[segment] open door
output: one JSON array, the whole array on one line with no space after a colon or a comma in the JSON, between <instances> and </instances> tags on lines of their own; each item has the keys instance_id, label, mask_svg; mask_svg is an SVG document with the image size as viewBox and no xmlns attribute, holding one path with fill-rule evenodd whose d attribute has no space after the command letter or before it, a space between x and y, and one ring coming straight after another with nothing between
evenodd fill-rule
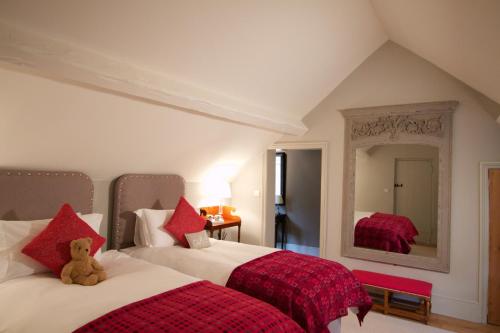
<instances>
[{"instance_id":1,"label":"open door","mask_svg":"<svg viewBox=\"0 0 500 333\"><path fill-rule=\"evenodd\" d=\"M489 267L488 290L488 313L487 320L489 324L500 325L500 249L500 169L490 169L489 172L489 251Z\"/></svg>"}]
</instances>

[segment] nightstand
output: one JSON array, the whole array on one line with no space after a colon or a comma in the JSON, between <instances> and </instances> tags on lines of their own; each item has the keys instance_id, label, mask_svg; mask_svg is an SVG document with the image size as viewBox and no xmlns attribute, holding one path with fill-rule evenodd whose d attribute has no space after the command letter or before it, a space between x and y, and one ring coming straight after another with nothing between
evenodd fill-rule
<instances>
[{"instance_id":1,"label":"nightstand","mask_svg":"<svg viewBox=\"0 0 500 333\"><path fill-rule=\"evenodd\" d=\"M236 216L230 216L228 217L224 217L224 222L222 223L213 223L208 220L206 226L205 225L205 230L209 231L210 235L210 237L213 237L214 230L218 230L218 238L220 241L221 237L221 233L222 229L233 227L238 227L238 242L240 242L240 237L241 221L240 217Z\"/></svg>"}]
</instances>

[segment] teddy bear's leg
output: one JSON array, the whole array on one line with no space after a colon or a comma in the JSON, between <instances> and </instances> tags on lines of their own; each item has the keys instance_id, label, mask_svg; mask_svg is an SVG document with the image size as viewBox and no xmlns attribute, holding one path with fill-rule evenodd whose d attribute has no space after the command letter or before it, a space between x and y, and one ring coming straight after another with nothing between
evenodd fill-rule
<instances>
[{"instance_id":1,"label":"teddy bear's leg","mask_svg":"<svg viewBox=\"0 0 500 333\"><path fill-rule=\"evenodd\" d=\"M72 284L73 282L71 278L71 274L73 267L72 263L69 263L64 266L62 271L60 277L63 283L68 284Z\"/></svg>"},{"instance_id":2,"label":"teddy bear's leg","mask_svg":"<svg viewBox=\"0 0 500 333\"><path fill-rule=\"evenodd\" d=\"M95 271L94 273L96 274L98 278L98 282L100 282L106 279L107 277L106 273L103 271Z\"/></svg>"},{"instance_id":3,"label":"teddy bear's leg","mask_svg":"<svg viewBox=\"0 0 500 333\"><path fill-rule=\"evenodd\" d=\"M73 282L73 280L69 277L65 276L61 276L61 279L64 284L72 284Z\"/></svg>"},{"instance_id":4,"label":"teddy bear's leg","mask_svg":"<svg viewBox=\"0 0 500 333\"><path fill-rule=\"evenodd\" d=\"M97 275L93 274L92 274L88 276L79 276L74 279L74 282L85 286L92 286L98 283L98 279Z\"/></svg>"}]
</instances>

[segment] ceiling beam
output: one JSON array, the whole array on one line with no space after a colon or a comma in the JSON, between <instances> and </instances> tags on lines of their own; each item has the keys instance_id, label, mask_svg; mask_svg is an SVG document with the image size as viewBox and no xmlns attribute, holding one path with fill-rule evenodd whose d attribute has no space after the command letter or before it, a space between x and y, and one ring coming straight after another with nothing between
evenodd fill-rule
<instances>
[{"instance_id":1,"label":"ceiling beam","mask_svg":"<svg viewBox=\"0 0 500 333\"><path fill-rule=\"evenodd\" d=\"M308 130L300 119L292 119L284 113L269 109L239 100L187 83L172 79L166 76L123 61L116 60L93 51L31 32L0 22L0 63L12 66L20 67L33 73L92 87L102 90L136 98L149 102L226 120L280 133L295 135L302 135Z\"/></svg>"}]
</instances>

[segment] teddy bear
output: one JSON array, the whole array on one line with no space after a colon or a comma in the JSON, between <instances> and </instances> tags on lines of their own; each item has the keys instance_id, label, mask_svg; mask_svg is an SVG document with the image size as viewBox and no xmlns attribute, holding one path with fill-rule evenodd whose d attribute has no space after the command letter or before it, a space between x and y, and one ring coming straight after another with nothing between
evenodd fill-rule
<instances>
[{"instance_id":1,"label":"teddy bear","mask_svg":"<svg viewBox=\"0 0 500 333\"><path fill-rule=\"evenodd\" d=\"M86 238L82 238L71 241L70 246L72 260L64 266L60 276L63 283L68 284L74 283L86 286L92 286L106 279L106 274L102 265L90 255L91 246L93 238L87 237Z\"/></svg>"}]
</instances>

